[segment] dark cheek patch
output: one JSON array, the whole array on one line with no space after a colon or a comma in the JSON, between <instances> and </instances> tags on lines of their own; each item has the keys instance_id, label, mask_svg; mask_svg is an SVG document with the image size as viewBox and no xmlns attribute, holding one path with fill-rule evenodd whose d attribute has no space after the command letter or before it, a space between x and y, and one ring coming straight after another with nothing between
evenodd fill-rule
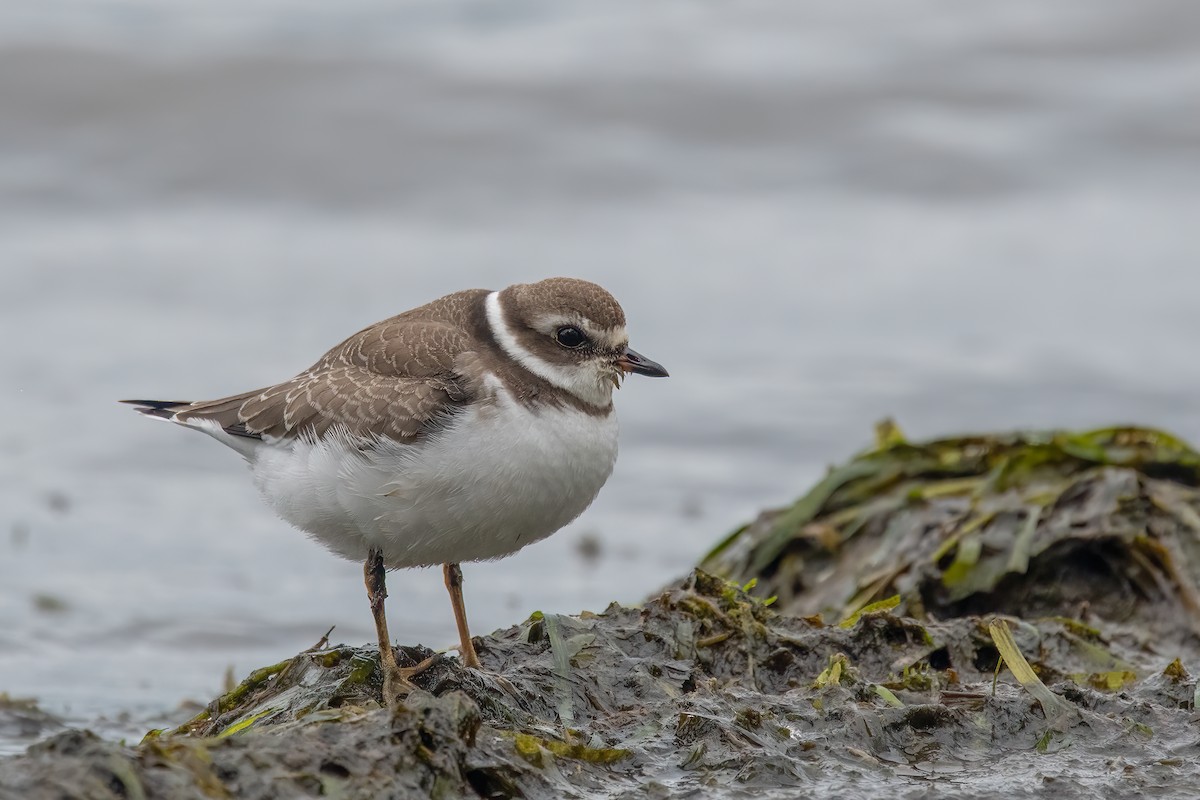
<instances>
[{"instance_id":1,"label":"dark cheek patch","mask_svg":"<svg viewBox=\"0 0 1200 800\"><path fill-rule=\"evenodd\" d=\"M522 325L515 325L511 322L520 317L502 293L501 298L501 306L506 325L522 349L540 358L550 364L564 366L578 362L579 351L573 351L559 345L549 336ZM587 351L586 347L580 349Z\"/></svg>"}]
</instances>

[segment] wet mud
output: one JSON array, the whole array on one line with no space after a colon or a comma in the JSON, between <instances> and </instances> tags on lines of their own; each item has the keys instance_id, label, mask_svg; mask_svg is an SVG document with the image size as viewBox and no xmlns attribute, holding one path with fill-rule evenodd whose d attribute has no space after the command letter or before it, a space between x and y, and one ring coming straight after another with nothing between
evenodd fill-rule
<instances>
[{"instance_id":1,"label":"wet mud","mask_svg":"<svg viewBox=\"0 0 1200 800\"><path fill-rule=\"evenodd\" d=\"M598 614L540 615L476 641L484 670L465 670L449 655L416 679L420 687L395 714L381 707L377 651L342 645L313 650L259 670L177 730L153 732L135 746L106 741L84 731L66 730L0 763L0 798L418 797L555 798L796 797L1191 797L1198 775L1196 573L1200 536L1199 455L1166 434L1137 429L983 437L911 445L893 428L883 428L878 447L840 468L792 507L765 514L724 541L697 571L637 607L612 606ZM420 648L399 649L412 664L431 654Z\"/></svg>"}]
</instances>

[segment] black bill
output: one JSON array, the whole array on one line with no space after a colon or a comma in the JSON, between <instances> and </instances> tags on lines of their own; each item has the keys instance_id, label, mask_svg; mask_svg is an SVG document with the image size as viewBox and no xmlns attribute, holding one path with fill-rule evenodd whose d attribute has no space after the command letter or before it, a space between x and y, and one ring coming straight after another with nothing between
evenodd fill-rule
<instances>
[{"instance_id":1,"label":"black bill","mask_svg":"<svg viewBox=\"0 0 1200 800\"><path fill-rule=\"evenodd\" d=\"M653 377L668 377L669 373L662 365L641 355L630 348L626 348L624 355L618 359L617 364L623 371Z\"/></svg>"}]
</instances>

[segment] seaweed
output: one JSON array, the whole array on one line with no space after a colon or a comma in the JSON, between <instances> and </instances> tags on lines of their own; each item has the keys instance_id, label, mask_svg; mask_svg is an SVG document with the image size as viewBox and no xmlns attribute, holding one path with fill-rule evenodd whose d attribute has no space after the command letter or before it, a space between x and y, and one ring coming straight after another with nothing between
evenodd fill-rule
<instances>
[{"instance_id":1,"label":"seaweed","mask_svg":"<svg viewBox=\"0 0 1200 800\"><path fill-rule=\"evenodd\" d=\"M757 581L756 593L776 597L783 612L803 615L826 614L844 618L882 598L899 597L896 610L920 618L996 612L1028 618L1085 604L1091 616L1173 641L1181 635L1175 620L1184 619L1190 631L1200 627L1200 454L1172 434L1147 428L1113 427L1084 432L1054 431L958 437L913 444L888 422L874 447L835 469L789 508L766 513L725 540L702 561L702 568L736 582Z\"/></svg>"},{"instance_id":2,"label":"seaweed","mask_svg":"<svg viewBox=\"0 0 1200 800\"><path fill-rule=\"evenodd\" d=\"M574 616L536 612L519 624L481 638L482 671L464 669L452 658L437 659L399 710L383 708L377 649L322 643L289 659L255 671L174 731L153 731L132 748L70 729L0 762L0 788L30 800L69 797L277 798L343 796L538 798L799 796L920 795L949 772L964 794L995 785L1027 787L1030 794L1060 796L1065 782L1097 795L1111 794L1114 752L1122 759L1119 794L1163 794L1175 774L1188 791L1198 776L1190 758L1200 684L1188 668L1200 659L1197 580L1200 566L1200 455L1170 434L1136 428L963 437L913 444L890 422L879 427L875 447L829 474L790 509L768 513L726 538L696 571L643 603ZM401 647L397 657L414 664L432 654L422 647Z\"/></svg>"}]
</instances>

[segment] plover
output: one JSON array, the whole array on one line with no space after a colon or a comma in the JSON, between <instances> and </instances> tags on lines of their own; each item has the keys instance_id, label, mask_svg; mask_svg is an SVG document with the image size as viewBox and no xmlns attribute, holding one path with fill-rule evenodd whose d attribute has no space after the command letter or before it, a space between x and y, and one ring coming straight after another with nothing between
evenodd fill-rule
<instances>
[{"instance_id":1,"label":"plover","mask_svg":"<svg viewBox=\"0 0 1200 800\"><path fill-rule=\"evenodd\" d=\"M283 383L208 402L129 400L141 413L205 432L244 456L260 493L278 514L338 555L363 562L365 582L379 642L387 703L395 704L406 694L419 667L400 669L391 646L384 609L386 569L442 565L455 616L464 666L480 667L465 616L460 562L502 558L555 532L584 512L609 477L617 455L617 423L611 395L628 373L664 377L666 369L629 348L623 309L607 291L593 283L573 278L552 278L495 291L479 289L457 292L365 328L329 351L310 368Z\"/></svg>"}]
</instances>

